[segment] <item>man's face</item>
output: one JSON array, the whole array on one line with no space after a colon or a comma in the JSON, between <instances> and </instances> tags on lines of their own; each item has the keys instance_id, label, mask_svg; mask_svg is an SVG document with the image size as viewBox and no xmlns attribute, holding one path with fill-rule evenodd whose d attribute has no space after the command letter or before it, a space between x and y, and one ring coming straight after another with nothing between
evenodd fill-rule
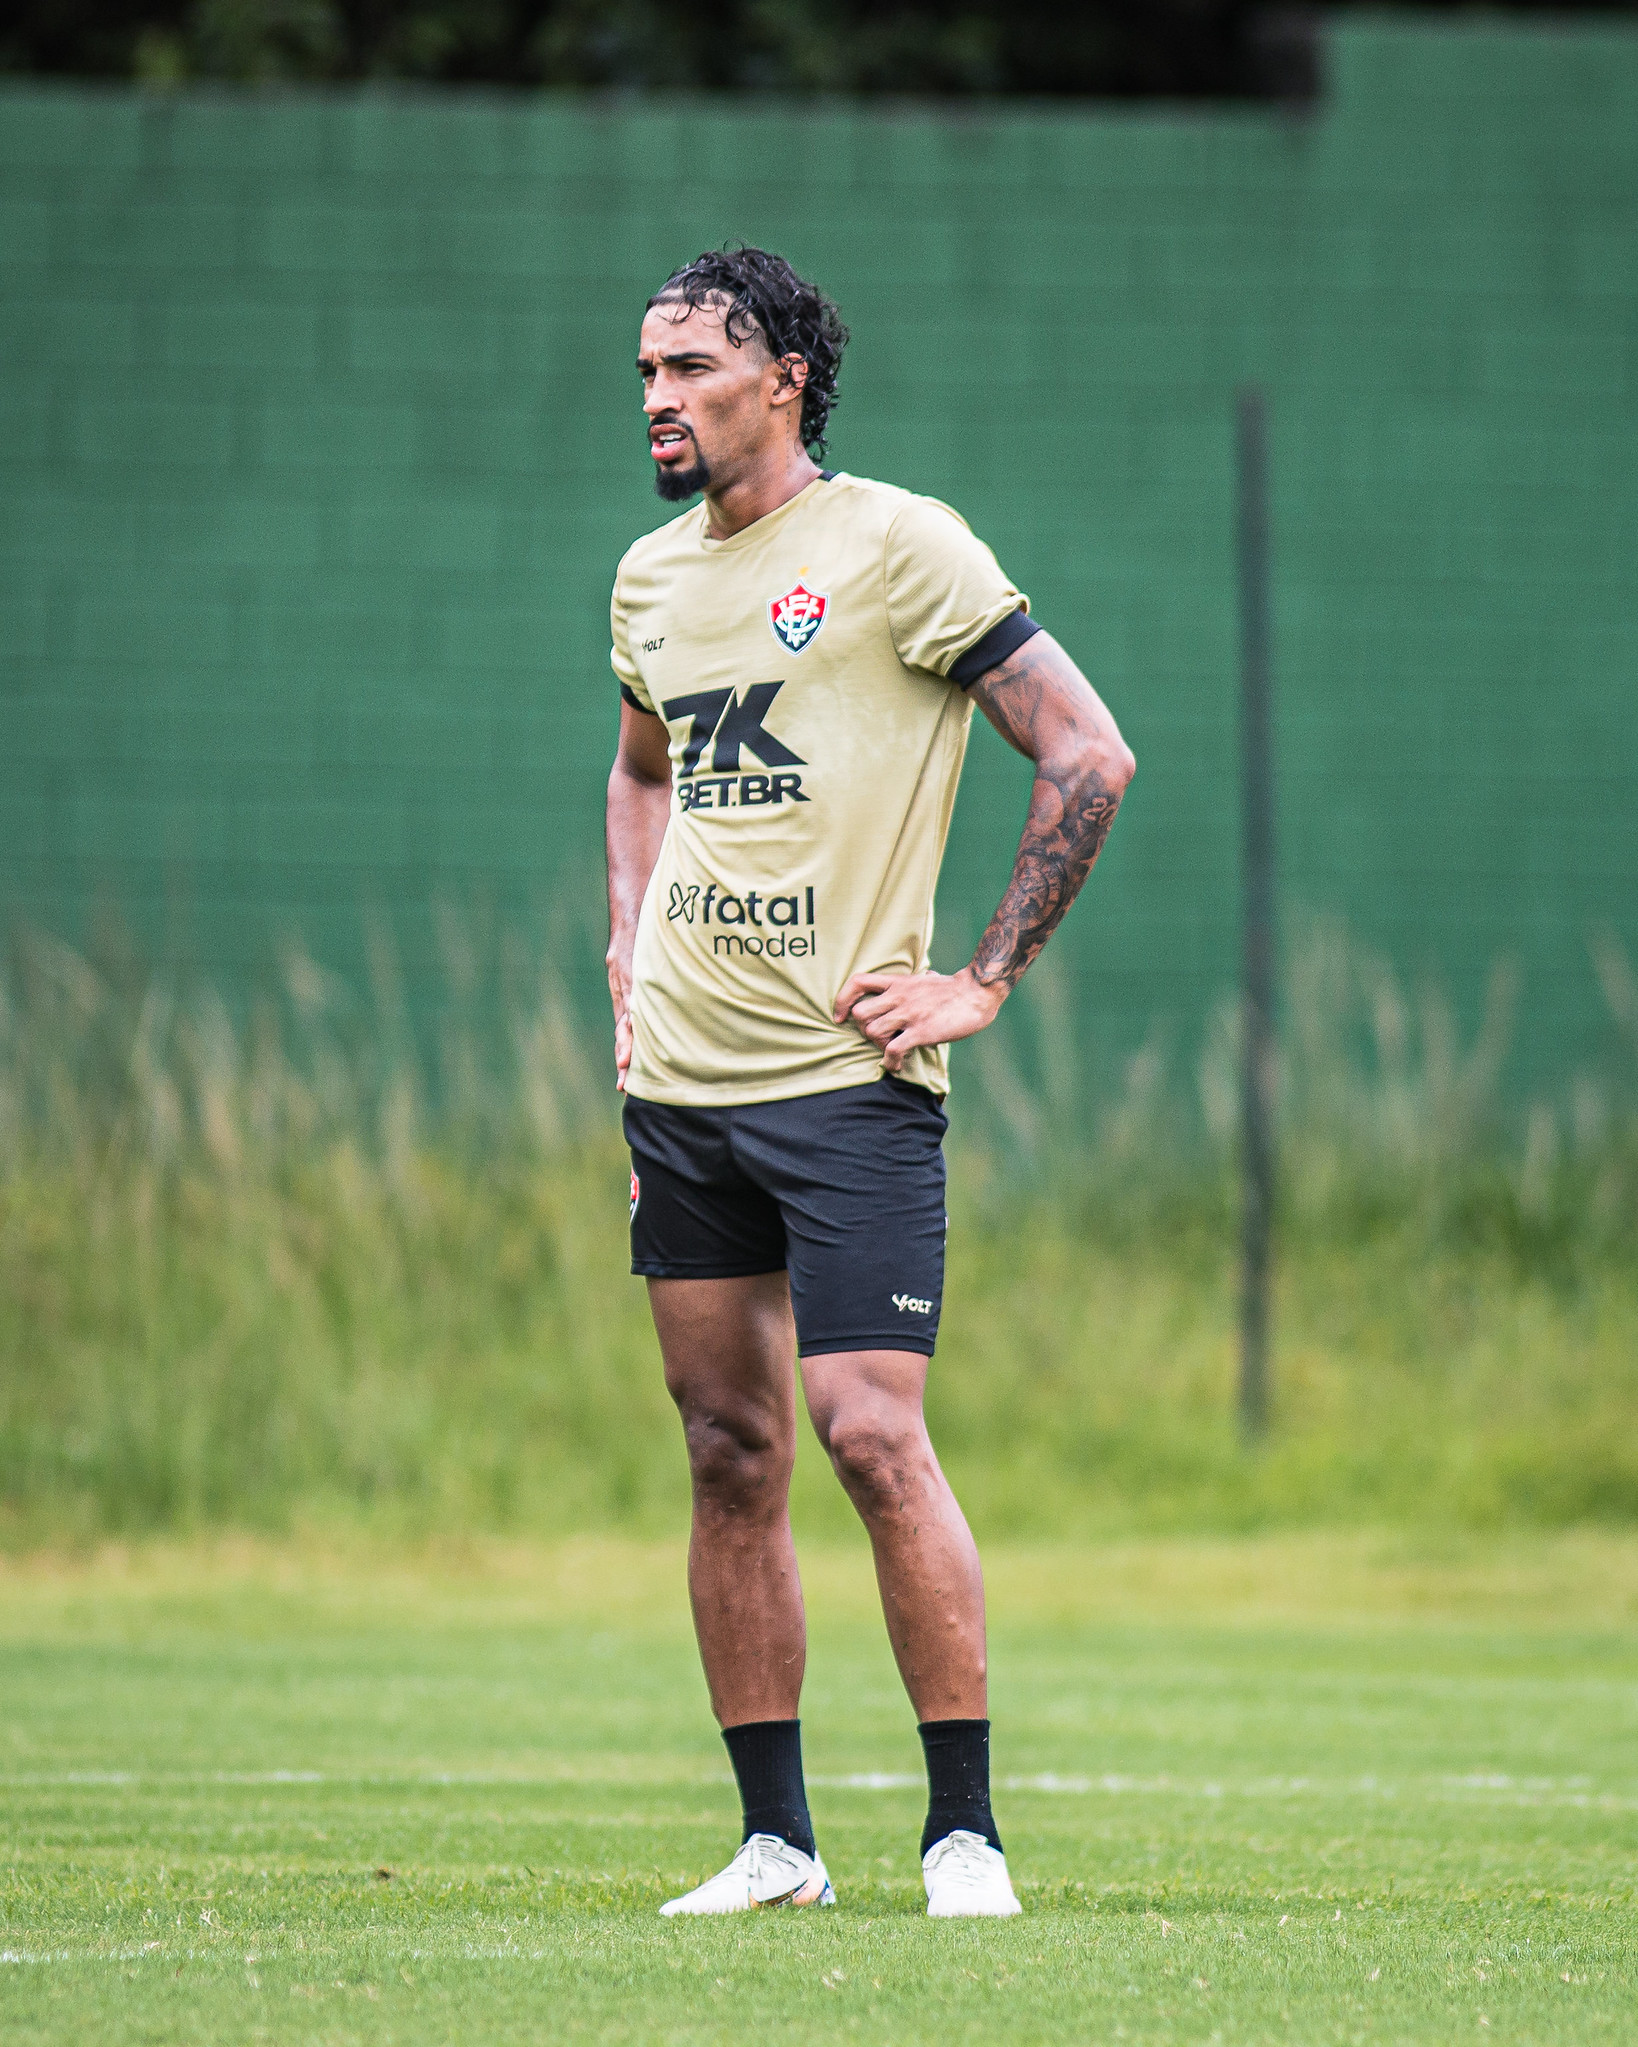
<instances>
[{"instance_id":1,"label":"man's face","mask_svg":"<svg viewBox=\"0 0 1638 2047\"><path fill-rule=\"evenodd\" d=\"M677 503L708 487L724 489L757 464L790 431L791 404L799 405L804 365L797 365L794 380L772 358L758 330L737 347L725 332L723 300L696 307L666 302L648 309L641 328L638 367L643 380L656 487L660 497Z\"/></svg>"}]
</instances>

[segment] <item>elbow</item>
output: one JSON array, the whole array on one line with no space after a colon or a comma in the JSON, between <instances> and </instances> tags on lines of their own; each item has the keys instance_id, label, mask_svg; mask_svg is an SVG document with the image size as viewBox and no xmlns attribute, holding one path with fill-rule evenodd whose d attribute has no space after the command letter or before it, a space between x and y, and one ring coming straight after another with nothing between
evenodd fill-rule
<instances>
[{"instance_id":1,"label":"elbow","mask_svg":"<svg viewBox=\"0 0 1638 2047\"><path fill-rule=\"evenodd\" d=\"M1110 809L1119 804L1135 773L1135 756L1111 721L1100 718L1054 736L1057 742L1035 757L1037 773L1065 791L1073 790L1086 800L1096 799Z\"/></svg>"},{"instance_id":2,"label":"elbow","mask_svg":"<svg viewBox=\"0 0 1638 2047\"><path fill-rule=\"evenodd\" d=\"M1101 737L1088 764L1092 774L1117 801L1125 792L1135 773L1135 756L1117 732Z\"/></svg>"},{"instance_id":3,"label":"elbow","mask_svg":"<svg viewBox=\"0 0 1638 2047\"><path fill-rule=\"evenodd\" d=\"M1066 792L1073 791L1080 800L1101 802L1111 811L1120 802L1135 772L1135 757L1118 734L1101 734L1070 749L1037 760L1037 772Z\"/></svg>"}]
</instances>

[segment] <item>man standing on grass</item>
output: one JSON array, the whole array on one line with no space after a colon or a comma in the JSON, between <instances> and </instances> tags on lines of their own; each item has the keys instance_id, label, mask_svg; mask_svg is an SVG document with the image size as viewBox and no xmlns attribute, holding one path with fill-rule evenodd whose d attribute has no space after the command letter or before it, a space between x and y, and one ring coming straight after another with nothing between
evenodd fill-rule
<instances>
[{"instance_id":1,"label":"man standing on grass","mask_svg":"<svg viewBox=\"0 0 1638 2047\"><path fill-rule=\"evenodd\" d=\"M946 1045L985 1028L1074 900L1106 837L1134 764L1109 712L962 519L937 501L819 467L846 332L832 303L777 256L750 249L701 255L648 302L638 358L658 494L703 503L635 543L619 565L610 612L622 725L608 792L609 970L631 1174L632 1271L647 1278L668 1388L682 1415L694 1490L688 1582L703 1665L743 1800L744 1843L722 1873L662 1908L666 1915L835 1902L808 1816L798 1722L806 1627L787 1506L795 1448L795 1356L812 1424L869 1533L892 1647L920 1725L931 1791L921 1857L932 1916L1005 1916L1019 1911L990 1807L983 1583L975 1544L928 1441L922 1398L940 1315L944 1251ZM928 971L935 887L975 700L1005 740L1036 764L1033 796L1009 886L969 965L951 976Z\"/></svg>"}]
</instances>

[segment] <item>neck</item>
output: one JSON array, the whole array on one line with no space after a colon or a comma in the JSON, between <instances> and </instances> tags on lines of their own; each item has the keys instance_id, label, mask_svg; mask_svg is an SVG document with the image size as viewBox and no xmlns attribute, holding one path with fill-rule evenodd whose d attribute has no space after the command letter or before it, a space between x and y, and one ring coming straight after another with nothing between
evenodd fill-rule
<instances>
[{"instance_id":1,"label":"neck","mask_svg":"<svg viewBox=\"0 0 1638 2047\"><path fill-rule=\"evenodd\" d=\"M708 490L705 499L710 537L717 540L728 538L773 512L799 494L821 473L802 446L790 443L740 477Z\"/></svg>"}]
</instances>

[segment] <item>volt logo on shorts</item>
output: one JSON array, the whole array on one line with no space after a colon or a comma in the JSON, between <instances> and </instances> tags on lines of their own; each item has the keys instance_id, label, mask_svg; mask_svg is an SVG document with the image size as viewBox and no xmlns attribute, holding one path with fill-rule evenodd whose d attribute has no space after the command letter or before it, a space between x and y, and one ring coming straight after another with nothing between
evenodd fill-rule
<instances>
[{"instance_id":1,"label":"volt logo on shorts","mask_svg":"<svg viewBox=\"0 0 1638 2047\"><path fill-rule=\"evenodd\" d=\"M634 1221L638 1209L640 1198L640 1183L638 1174L632 1169L630 1175L630 1216Z\"/></svg>"},{"instance_id":2,"label":"volt logo on shorts","mask_svg":"<svg viewBox=\"0 0 1638 2047\"><path fill-rule=\"evenodd\" d=\"M929 1299L895 1293L891 1298L896 1309L902 1312L925 1314L932 1312L933 1302Z\"/></svg>"}]
</instances>

